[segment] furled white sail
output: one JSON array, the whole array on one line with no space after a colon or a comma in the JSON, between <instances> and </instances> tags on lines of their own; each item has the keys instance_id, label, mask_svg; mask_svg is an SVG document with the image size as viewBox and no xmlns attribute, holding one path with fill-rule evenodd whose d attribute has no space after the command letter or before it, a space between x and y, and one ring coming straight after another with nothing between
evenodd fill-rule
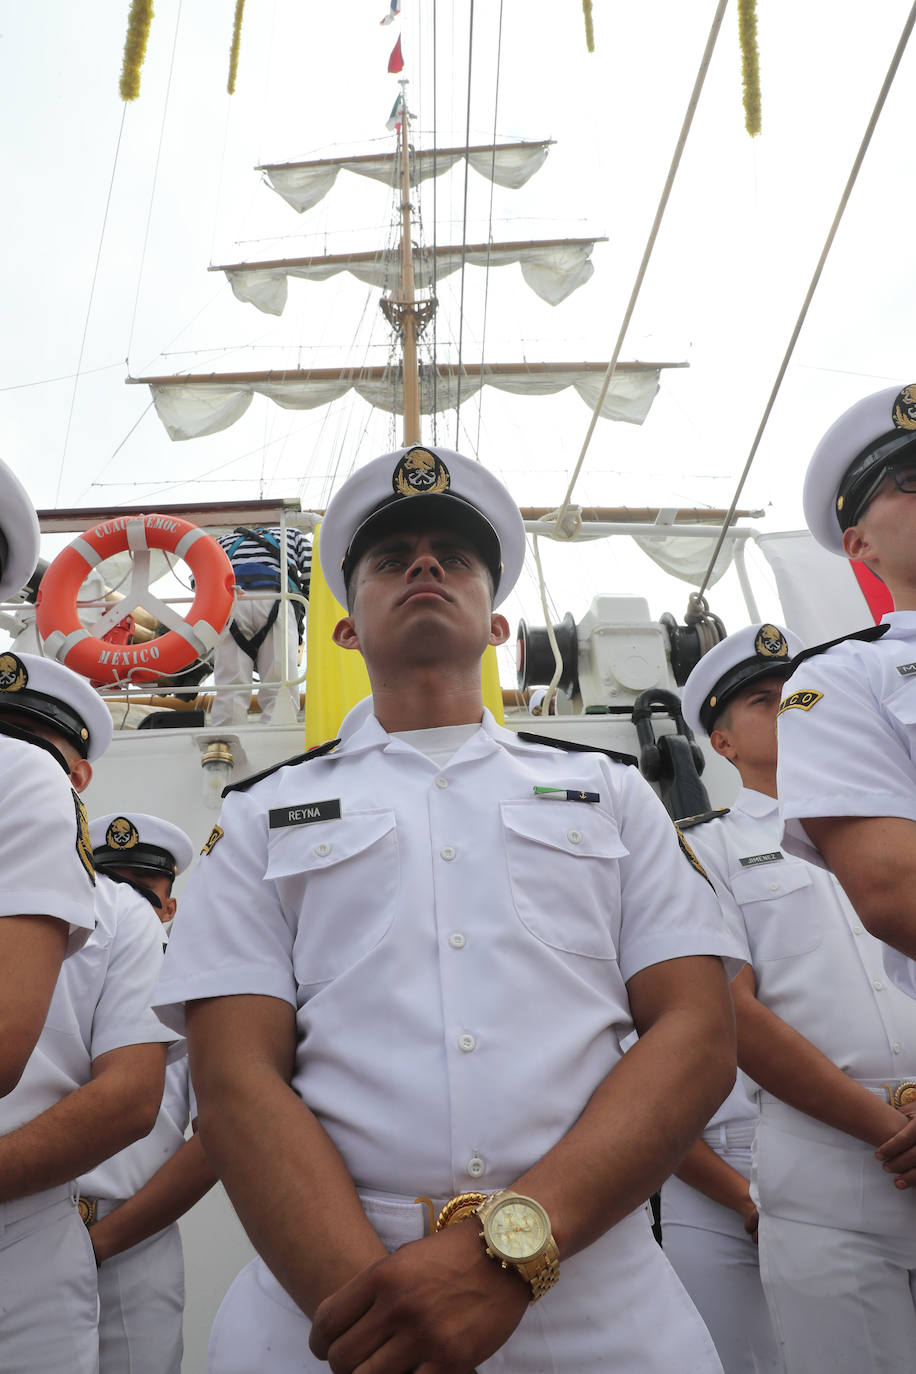
<instances>
[{"instance_id":1,"label":"furled white sail","mask_svg":"<svg viewBox=\"0 0 916 1374\"><path fill-rule=\"evenodd\" d=\"M540 298L555 306L590 279L594 270L590 259L596 238L516 243L438 246L434 251L413 249L414 280L417 289L430 289L437 277L441 279L460 269L463 262L473 267L497 267L520 263L524 280ZM210 270L223 270L238 300L252 304L265 313L279 316L286 306L288 278L323 281L341 272L349 272L359 280L377 288L394 288L399 278L399 251L394 249L381 252L326 255L306 258L215 267Z\"/></svg>"},{"instance_id":2,"label":"furled white sail","mask_svg":"<svg viewBox=\"0 0 916 1374\"><path fill-rule=\"evenodd\" d=\"M399 370L378 367L355 370L321 369L306 371L131 379L148 384L159 416L172 440L184 440L216 433L228 428L245 413L254 394L261 394L286 409L313 409L329 403L353 390L372 406L401 415L403 399ZM460 399L465 402L485 384L520 396L550 395L572 386L591 408L597 403L606 370L605 363L567 364L516 364L468 365L459 370L456 365L440 365L437 369L421 368L420 383L421 413L429 414L454 408ZM659 389L660 368L679 364L636 363L620 363L599 412L603 418L642 424Z\"/></svg>"},{"instance_id":3,"label":"furled white sail","mask_svg":"<svg viewBox=\"0 0 916 1374\"><path fill-rule=\"evenodd\" d=\"M465 156L473 169L503 188L517 189L524 185L545 161L552 140L545 141L414 151L411 163L411 184L443 174ZM334 185L339 171L344 170L393 186L397 176L397 154L386 154L261 165L267 182L297 212L302 213L317 204Z\"/></svg>"}]
</instances>

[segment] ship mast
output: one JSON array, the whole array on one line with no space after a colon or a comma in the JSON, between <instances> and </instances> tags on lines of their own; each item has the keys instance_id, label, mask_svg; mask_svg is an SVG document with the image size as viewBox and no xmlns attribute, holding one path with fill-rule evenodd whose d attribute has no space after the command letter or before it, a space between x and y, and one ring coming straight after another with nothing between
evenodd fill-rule
<instances>
[{"instance_id":1,"label":"ship mast","mask_svg":"<svg viewBox=\"0 0 916 1374\"><path fill-rule=\"evenodd\" d=\"M403 443L405 447L420 442L420 405L417 339L435 313L437 302L434 296L418 302L415 297L415 286L413 262L410 188L409 133L409 114L406 101L406 79L400 81L401 91L400 160L401 214L400 271L399 297L384 297L379 304L386 318L400 336L402 348L403 404Z\"/></svg>"}]
</instances>

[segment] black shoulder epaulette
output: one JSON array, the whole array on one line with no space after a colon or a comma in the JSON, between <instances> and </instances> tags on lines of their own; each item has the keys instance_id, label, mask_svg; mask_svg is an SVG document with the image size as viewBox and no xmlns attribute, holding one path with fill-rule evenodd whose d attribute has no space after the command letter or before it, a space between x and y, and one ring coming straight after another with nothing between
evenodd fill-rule
<instances>
[{"instance_id":1,"label":"black shoulder epaulette","mask_svg":"<svg viewBox=\"0 0 916 1374\"><path fill-rule=\"evenodd\" d=\"M891 627L886 622L870 626L860 631L838 637L832 640L807 649L800 652L792 658L792 668L793 674L798 664L823 653L835 646L845 642L855 640L869 642L879 639Z\"/></svg>"},{"instance_id":2,"label":"black shoulder epaulette","mask_svg":"<svg viewBox=\"0 0 916 1374\"><path fill-rule=\"evenodd\" d=\"M729 813L730 808L719 808L684 818L679 819L675 822L681 831L687 830L703 824L712 820L721 818Z\"/></svg>"},{"instance_id":3,"label":"black shoulder epaulette","mask_svg":"<svg viewBox=\"0 0 916 1374\"><path fill-rule=\"evenodd\" d=\"M245 791L257 783L284 767L297 765L305 762L312 761L330 752L340 743L340 739L335 739L312 748L303 754L283 760L260 772L247 778L226 786L220 795L224 798L230 793L236 791Z\"/></svg>"},{"instance_id":4,"label":"black shoulder epaulette","mask_svg":"<svg viewBox=\"0 0 916 1374\"><path fill-rule=\"evenodd\" d=\"M58 763L69 777L70 767L63 755L52 743L34 734L7 721L0 721L0 734L29 744L44 750Z\"/></svg>"},{"instance_id":5,"label":"black shoulder epaulette","mask_svg":"<svg viewBox=\"0 0 916 1374\"><path fill-rule=\"evenodd\" d=\"M637 758L632 755L597 746L584 744L576 741L545 736L531 732L516 732L518 738L526 742L543 745L571 752L577 752L601 754L616 762L629 766L637 766Z\"/></svg>"}]
</instances>

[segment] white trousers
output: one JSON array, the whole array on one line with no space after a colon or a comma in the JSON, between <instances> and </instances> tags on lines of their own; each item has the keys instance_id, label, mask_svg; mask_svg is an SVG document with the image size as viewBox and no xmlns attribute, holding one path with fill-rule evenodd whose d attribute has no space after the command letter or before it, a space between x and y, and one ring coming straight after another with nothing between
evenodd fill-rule
<instances>
[{"instance_id":1,"label":"white trousers","mask_svg":"<svg viewBox=\"0 0 916 1374\"><path fill-rule=\"evenodd\" d=\"M759 1240L761 1275L787 1374L911 1374L916 1367L916 1198L912 1190L899 1191L875 1159L873 1148L778 1103L764 1100L755 1144L752 1192L760 1210Z\"/></svg>"},{"instance_id":2,"label":"white trousers","mask_svg":"<svg viewBox=\"0 0 916 1374\"><path fill-rule=\"evenodd\" d=\"M661 1216L663 1249L709 1330L726 1374L781 1374L782 1364L760 1277L757 1245L745 1231L739 1214L707 1197L674 1176L661 1189ZM722 1158L746 1178L750 1176L751 1156L749 1148L716 1149Z\"/></svg>"},{"instance_id":3,"label":"white trousers","mask_svg":"<svg viewBox=\"0 0 916 1374\"><path fill-rule=\"evenodd\" d=\"M478 1367L487 1374L654 1374L721 1374L721 1366L710 1338L690 1300L655 1241L643 1208L626 1218L592 1246L563 1263L559 1285L528 1309L519 1326L502 1348ZM225 1297L212 1328L208 1357L208 1374L327 1374L327 1364L314 1358L308 1349L309 1322L259 1258L242 1270ZM406 1236L399 1218L374 1215L364 1197L367 1213L389 1250L423 1235L424 1207L417 1207L415 1226Z\"/></svg>"},{"instance_id":4,"label":"white trousers","mask_svg":"<svg viewBox=\"0 0 916 1374\"><path fill-rule=\"evenodd\" d=\"M99 1374L180 1374L183 1347L182 1324L185 1291L183 1259L179 1227L175 1224L103 1263L98 1272L99 1302Z\"/></svg>"},{"instance_id":5,"label":"white trousers","mask_svg":"<svg viewBox=\"0 0 916 1374\"><path fill-rule=\"evenodd\" d=\"M96 1374L98 1364L96 1267L89 1236L76 1208L74 1189L65 1186L0 1206L0 1368L4 1374Z\"/></svg>"},{"instance_id":6,"label":"white trousers","mask_svg":"<svg viewBox=\"0 0 916 1374\"><path fill-rule=\"evenodd\" d=\"M276 682L284 676L295 685L288 690L294 713L299 709L298 666L298 637L293 606L289 602L287 615L288 631L286 670L284 675L282 607L275 622L258 650L256 666L227 630L215 649L213 672L217 690L209 721L213 726L240 725L246 722L255 665L261 682ZM272 604L269 600L246 601L238 600L232 616L243 635L250 640L265 623ZM266 725L271 718L279 690L278 686L259 686L260 721ZM223 686L249 688L248 692L236 690L221 695L218 689Z\"/></svg>"}]
</instances>

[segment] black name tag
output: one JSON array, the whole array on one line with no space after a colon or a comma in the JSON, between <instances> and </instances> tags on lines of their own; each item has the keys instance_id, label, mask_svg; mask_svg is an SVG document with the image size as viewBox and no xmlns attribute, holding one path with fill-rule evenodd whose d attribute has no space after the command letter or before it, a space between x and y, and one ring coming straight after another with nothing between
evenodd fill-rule
<instances>
[{"instance_id":1,"label":"black name tag","mask_svg":"<svg viewBox=\"0 0 916 1374\"><path fill-rule=\"evenodd\" d=\"M916 674L916 663L907 663L909 664L898 665L896 669L899 675L904 677Z\"/></svg>"},{"instance_id":2,"label":"black name tag","mask_svg":"<svg viewBox=\"0 0 916 1374\"><path fill-rule=\"evenodd\" d=\"M340 799L336 799L302 804L295 806L271 809L269 813L269 825L270 829L306 824L340 818L341 814Z\"/></svg>"},{"instance_id":3,"label":"black name tag","mask_svg":"<svg viewBox=\"0 0 916 1374\"><path fill-rule=\"evenodd\" d=\"M775 861L784 860L784 855L779 851L739 858L739 862L742 867L751 867Z\"/></svg>"}]
</instances>

